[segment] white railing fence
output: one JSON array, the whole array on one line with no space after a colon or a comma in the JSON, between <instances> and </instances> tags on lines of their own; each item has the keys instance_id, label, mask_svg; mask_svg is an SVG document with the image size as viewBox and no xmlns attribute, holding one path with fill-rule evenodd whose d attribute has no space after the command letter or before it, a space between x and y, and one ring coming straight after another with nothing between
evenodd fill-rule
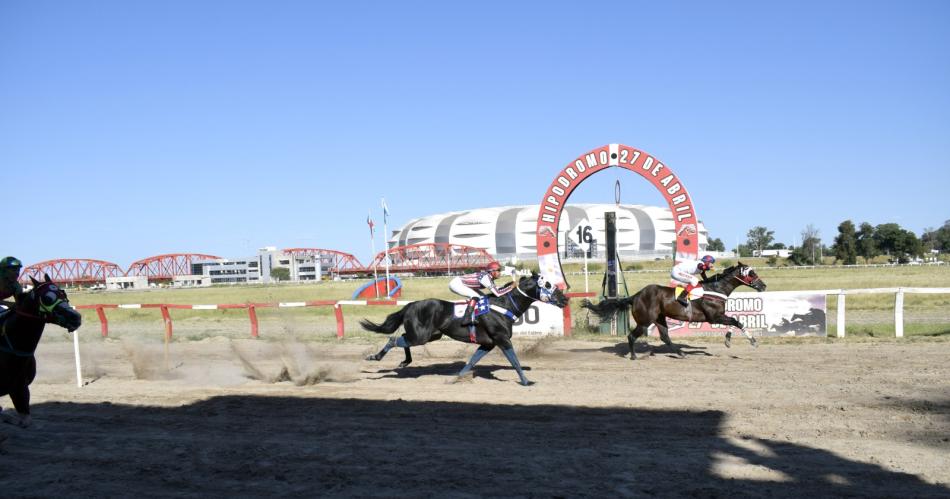
<instances>
[{"instance_id":1,"label":"white railing fence","mask_svg":"<svg viewBox=\"0 0 950 499\"><path fill-rule=\"evenodd\" d=\"M904 337L904 295L909 293L914 294L950 294L950 288L896 287L898 288L841 289L813 290L780 291L766 292L772 294L779 294L783 293L794 294L820 294L837 296L836 337L841 338L845 337L846 321L846 296L851 295L882 294L895 294L894 318L895 324L895 337ZM755 296L756 293L741 292L732 296ZM948 323L950 323L950 312L948 312Z\"/></svg>"}]
</instances>

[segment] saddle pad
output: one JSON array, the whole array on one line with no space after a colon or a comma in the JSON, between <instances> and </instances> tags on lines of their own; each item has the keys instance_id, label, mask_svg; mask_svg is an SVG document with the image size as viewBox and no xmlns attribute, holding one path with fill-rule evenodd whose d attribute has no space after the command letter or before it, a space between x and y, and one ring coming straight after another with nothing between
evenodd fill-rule
<instances>
[{"instance_id":1,"label":"saddle pad","mask_svg":"<svg viewBox=\"0 0 950 499\"><path fill-rule=\"evenodd\" d=\"M475 317L478 317L489 312L489 297L481 297L478 301L475 307ZM466 310L467 304L467 300L462 302L455 302L454 313L454 317L461 318Z\"/></svg>"},{"instance_id":2,"label":"saddle pad","mask_svg":"<svg viewBox=\"0 0 950 499\"><path fill-rule=\"evenodd\" d=\"M701 285L692 289L689 294L688 299L691 300L702 298L704 294L704 291ZM676 286L674 292L674 296L679 296L685 288L681 286Z\"/></svg>"}]
</instances>

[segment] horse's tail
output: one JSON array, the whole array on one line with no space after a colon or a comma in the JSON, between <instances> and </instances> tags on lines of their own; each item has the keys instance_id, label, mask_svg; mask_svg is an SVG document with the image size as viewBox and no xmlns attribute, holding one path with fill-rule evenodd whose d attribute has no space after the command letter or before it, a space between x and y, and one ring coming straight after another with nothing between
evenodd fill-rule
<instances>
[{"instance_id":1,"label":"horse's tail","mask_svg":"<svg viewBox=\"0 0 950 499\"><path fill-rule=\"evenodd\" d=\"M393 334L402 324L404 319L405 307L398 311L387 316L382 324L376 324L366 319L360 320L360 325L366 330L377 333L384 334Z\"/></svg>"},{"instance_id":2,"label":"horse's tail","mask_svg":"<svg viewBox=\"0 0 950 499\"><path fill-rule=\"evenodd\" d=\"M631 304L640 292L632 296L623 298L606 298L595 304L585 299L582 303L582 307L589 309L602 322L606 322L611 320L618 312L628 313Z\"/></svg>"}]
</instances>

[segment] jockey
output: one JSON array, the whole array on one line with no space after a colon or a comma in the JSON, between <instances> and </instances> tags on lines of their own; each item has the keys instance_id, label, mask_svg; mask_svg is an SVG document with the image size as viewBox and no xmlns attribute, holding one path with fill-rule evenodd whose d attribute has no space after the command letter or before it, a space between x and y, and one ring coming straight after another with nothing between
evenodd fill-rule
<instances>
[{"instance_id":1,"label":"jockey","mask_svg":"<svg viewBox=\"0 0 950 499\"><path fill-rule=\"evenodd\" d=\"M4 299L12 297L16 301L24 291L18 281L22 263L16 257L8 256L0 260L0 304L10 308L14 307L15 303Z\"/></svg>"},{"instance_id":2,"label":"jockey","mask_svg":"<svg viewBox=\"0 0 950 499\"><path fill-rule=\"evenodd\" d=\"M471 316L473 309L479 298L483 296L480 289L488 289L496 296L502 296L513 290L512 283L500 289L496 287L494 280L501 276L501 267L499 263L493 261L484 270L455 277L450 281L449 286L450 290L469 299L467 308L463 316L462 325L474 325L476 321Z\"/></svg>"},{"instance_id":3,"label":"jockey","mask_svg":"<svg viewBox=\"0 0 950 499\"><path fill-rule=\"evenodd\" d=\"M684 290L676 299L684 306L688 306L688 296L690 291L699 286L700 280L695 276L700 273L703 281L707 280L706 272L712 270L716 259L710 255L705 255L699 260L684 260L674 266L671 272L671 277L676 281L684 284Z\"/></svg>"}]
</instances>

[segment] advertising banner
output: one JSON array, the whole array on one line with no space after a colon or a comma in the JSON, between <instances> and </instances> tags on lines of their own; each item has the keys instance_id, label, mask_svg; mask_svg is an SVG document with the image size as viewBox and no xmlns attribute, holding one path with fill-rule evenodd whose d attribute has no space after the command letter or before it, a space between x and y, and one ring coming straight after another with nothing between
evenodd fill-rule
<instances>
[{"instance_id":1,"label":"advertising banner","mask_svg":"<svg viewBox=\"0 0 950 499\"><path fill-rule=\"evenodd\" d=\"M564 335L564 317L562 309L550 304L535 301L521 317L514 322L513 329L513 336L529 336Z\"/></svg>"},{"instance_id":2,"label":"advertising banner","mask_svg":"<svg viewBox=\"0 0 950 499\"><path fill-rule=\"evenodd\" d=\"M766 336L772 337L789 336L827 336L826 319L826 298L825 294L786 292L767 292L765 293L737 293L729 297L726 306L726 314L735 318L743 324L747 332L757 337ZM720 336L725 334L728 326L701 322L683 322L668 318L669 333L671 337L698 336ZM657 335L656 326L650 326L649 333L652 337Z\"/></svg>"}]
</instances>

